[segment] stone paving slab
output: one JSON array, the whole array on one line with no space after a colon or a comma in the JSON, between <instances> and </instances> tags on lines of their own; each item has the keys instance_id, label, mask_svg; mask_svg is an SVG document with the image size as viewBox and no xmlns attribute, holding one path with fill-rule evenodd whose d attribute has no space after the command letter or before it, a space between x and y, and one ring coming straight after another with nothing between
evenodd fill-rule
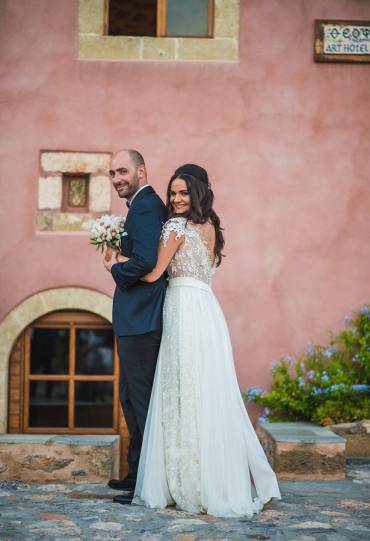
<instances>
[{"instance_id":1,"label":"stone paving slab","mask_svg":"<svg viewBox=\"0 0 370 541\"><path fill-rule=\"evenodd\" d=\"M163 510L151 510L138 506L122 506L111 502L116 492L101 484L28 484L16 482L0 482L0 541L83 541L102 540L157 541L244 541L252 540L293 541L368 541L370 537L370 462L354 461L349 465L346 479L338 481L288 481L280 482L283 500L270 502L259 516L252 518L222 519L206 515L194 515L171 508Z\"/></svg>"}]
</instances>

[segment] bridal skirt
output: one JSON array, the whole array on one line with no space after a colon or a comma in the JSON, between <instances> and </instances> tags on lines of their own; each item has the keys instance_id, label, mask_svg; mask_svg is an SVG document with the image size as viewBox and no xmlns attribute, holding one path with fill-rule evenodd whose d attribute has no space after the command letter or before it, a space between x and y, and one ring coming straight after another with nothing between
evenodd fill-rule
<instances>
[{"instance_id":1,"label":"bridal skirt","mask_svg":"<svg viewBox=\"0 0 370 541\"><path fill-rule=\"evenodd\" d=\"M170 279L166 294L163 316L163 332L151 399L145 428L135 493L133 503L154 508L163 508L174 503L180 509L194 513L206 513L220 517L249 516L259 512L265 503L274 497L281 498L276 478L268 462L250 421L241 396L236 376L229 333L223 313L215 296L208 285L194 278L181 277Z\"/></svg>"}]
</instances>

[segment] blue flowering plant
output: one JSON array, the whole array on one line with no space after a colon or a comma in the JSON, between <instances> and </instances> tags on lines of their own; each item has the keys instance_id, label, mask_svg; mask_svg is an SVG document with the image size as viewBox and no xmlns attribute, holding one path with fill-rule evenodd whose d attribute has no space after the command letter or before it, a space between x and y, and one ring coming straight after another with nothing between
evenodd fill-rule
<instances>
[{"instance_id":1,"label":"blue flowering plant","mask_svg":"<svg viewBox=\"0 0 370 541\"><path fill-rule=\"evenodd\" d=\"M246 403L255 403L265 407L264 415L259 421L309 421L323 425L355 421L370 417L370 308L367 304L360 310L345 318L345 328L337 334L330 332L330 342L328 346L309 344L305 352L297 357L286 356L272 363L272 388L268 393L254 386L243 393Z\"/></svg>"}]
</instances>

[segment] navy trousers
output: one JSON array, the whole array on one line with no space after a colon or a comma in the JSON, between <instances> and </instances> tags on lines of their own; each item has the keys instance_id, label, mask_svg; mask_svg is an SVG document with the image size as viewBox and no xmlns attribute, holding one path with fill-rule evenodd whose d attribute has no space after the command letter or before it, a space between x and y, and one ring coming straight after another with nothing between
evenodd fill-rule
<instances>
[{"instance_id":1,"label":"navy trousers","mask_svg":"<svg viewBox=\"0 0 370 541\"><path fill-rule=\"evenodd\" d=\"M117 336L117 344L120 363L120 380L119 385L120 399L130 438L128 457L129 472L128 476L132 481L136 479L145 425L154 378L162 331L160 329L142 335L124 336Z\"/></svg>"}]
</instances>

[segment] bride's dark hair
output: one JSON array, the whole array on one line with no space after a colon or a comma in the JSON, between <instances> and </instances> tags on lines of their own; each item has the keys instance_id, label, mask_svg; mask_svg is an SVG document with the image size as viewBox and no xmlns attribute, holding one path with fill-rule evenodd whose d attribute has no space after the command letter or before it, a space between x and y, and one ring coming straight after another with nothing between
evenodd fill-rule
<instances>
[{"instance_id":1,"label":"bride's dark hair","mask_svg":"<svg viewBox=\"0 0 370 541\"><path fill-rule=\"evenodd\" d=\"M220 219L213 209L214 194L209 185L192 175L183 173L179 174L175 173L171 178L167 190L167 202L168 218L179 215L174 213L170 200L172 182L177 178L185 181L190 197L190 209L184 216L189 220L196 224L203 224L209 221L212 223L215 229L215 242L214 251L216 266L220 266L223 256L222 251L224 247L225 243L222 231L224 231L220 224Z\"/></svg>"}]
</instances>

